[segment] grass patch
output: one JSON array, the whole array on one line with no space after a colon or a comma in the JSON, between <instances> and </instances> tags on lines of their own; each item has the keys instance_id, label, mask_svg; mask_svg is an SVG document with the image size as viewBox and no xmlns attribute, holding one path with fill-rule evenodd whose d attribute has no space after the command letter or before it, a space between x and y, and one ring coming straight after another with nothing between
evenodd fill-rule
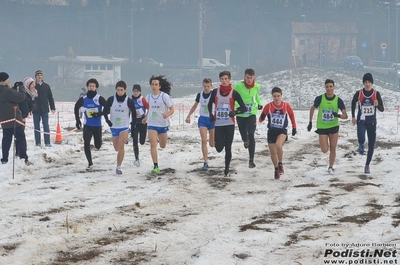
<instances>
[{"instance_id":1,"label":"grass patch","mask_svg":"<svg viewBox=\"0 0 400 265\"><path fill-rule=\"evenodd\" d=\"M119 259L113 259L111 260L111 264L125 265L138 264L143 264L147 263L153 258L157 256L153 253L141 251L129 251L122 257L117 258Z\"/></svg>"},{"instance_id":2,"label":"grass patch","mask_svg":"<svg viewBox=\"0 0 400 265\"><path fill-rule=\"evenodd\" d=\"M380 210L384 208L384 206L379 204L377 204L377 199L374 199L370 200L370 202L364 205L370 207L376 210Z\"/></svg>"},{"instance_id":3,"label":"grass patch","mask_svg":"<svg viewBox=\"0 0 400 265\"><path fill-rule=\"evenodd\" d=\"M331 199L331 196L321 196L317 201L318 205L325 205L329 203Z\"/></svg>"},{"instance_id":4,"label":"grass patch","mask_svg":"<svg viewBox=\"0 0 400 265\"><path fill-rule=\"evenodd\" d=\"M322 225L318 224L313 224L315 225L308 226L301 229L292 233L288 237L289 240L285 242L284 246L289 246L296 243L301 240L316 240L316 239L309 235L301 235L302 233L316 229L322 227ZM324 227L335 226L337 226L337 224L327 224L329 225L324 225Z\"/></svg>"},{"instance_id":5,"label":"grass patch","mask_svg":"<svg viewBox=\"0 0 400 265\"><path fill-rule=\"evenodd\" d=\"M54 265L58 264L59 262L78 263L84 261L89 261L94 259L98 257L98 256L103 253L101 251L97 249L92 249L94 250L90 250L83 252L69 252L59 251L55 260L55 263L51 263Z\"/></svg>"},{"instance_id":6,"label":"grass patch","mask_svg":"<svg viewBox=\"0 0 400 265\"><path fill-rule=\"evenodd\" d=\"M9 243L11 244L2 245L1 247L7 252L11 252L17 249L20 244L21 243Z\"/></svg>"},{"instance_id":7,"label":"grass patch","mask_svg":"<svg viewBox=\"0 0 400 265\"><path fill-rule=\"evenodd\" d=\"M379 187L382 185L378 184L362 182L357 182L355 183L338 183L330 184L331 187L335 187L343 189L349 192L353 191L358 188L366 186L372 186Z\"/></svg>"},{"instance_id":8,"label":"grass patch","mask_svg":"<svg viewBox=\"0 0 400 265\"><path fill-rule=\"evenodd\" d=\"M339 219L338 221L341 222L347 222L354 223L362 225L367 223L378 218L382 216L382 214L374 210L371 211L357 215L351 216L347 216Z\"/></svg>"},{"instance_id":9,"label":"grass patch","mask_svg":"<svg viewBox=\"0 0 400 265\"><path fill-rule=\"evenodd\" d=\"M300 210L298 209L286 209L284 210L278 211L274 211L265 215L252 217L251 219L255 220L248 224L243 225L239 227L239 232L243 232L247 230L261 230L267 232L272 232L272 230L268 228L263 228L258 226L264 224L271 224L277 222L278 219L292 218L292 216L288 214L295 210Z\"/></svg>"},{"instance_id":10,"label":"grass patch","mask_svg":"<svg viewBox=\"0 0 400 265\"><path fill-rule=\"evenodd\" d=\"M400 211L398 212L393 214L392 217L394 219L392 223L393 227L396 227L400 225Z\"/></svg>"},{"instance_id":11,"label":"grass patch","mask_svg":"<svg viewBox=\"0 0 400 265\"><path fill-rule=\"evenodd\" d=\"M316 187L320 186L313 183L307 183L305 184L296 185L293 187L298 188L312 187Z\"/></svg>"},{"instance_id":12,"label":"grass patch","mask_svg":"<svg viewBox=\"0 0 400 265\"><path fill-rule=\"evenodd\" d=\"M267 224L271 223L269 222L265 219L260 219L255 221L254 221L248 224L243 225L239 226L239 232L243 232L249 230L258 230L267 232L271 232L273 231L269 228L263 228L258 226L258 225L263 224Z\"/></svg>"},{"instance_id":13,"label":"grass patch","mask_svg":"<svg viewBox=\"0 0 400 265\"><path fill-rule=\"evenodd\" d=\"M235 253L233 256L239 259L244 260L250 257L251 257L251 255L244 253Z\"/></svg>"}]
</instances>

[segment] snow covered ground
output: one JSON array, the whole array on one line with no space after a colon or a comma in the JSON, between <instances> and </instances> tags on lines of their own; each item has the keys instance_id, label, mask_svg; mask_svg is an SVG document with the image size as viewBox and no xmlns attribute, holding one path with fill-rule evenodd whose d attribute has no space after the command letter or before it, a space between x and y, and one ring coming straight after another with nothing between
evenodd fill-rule
<instances>
[{"instance_id":1,"label":"snow covered ground","mask_svg":"<svg viewBox=\"0 0 400 265\"><path fill-rule=\"evenodd\" d=\"M362 85L361 79L333 73L305 69L302 73L293 70L256 78L262 85L264 103L270 101L270 89L277 84L284 90L283 98L294 105L299 134L290 138L284 146L285 173L280 180L275 180L267 146L265 124L259 124L256 133L256 168L248 169L248 154L241 141L237 129L234 141L231 179L223 177L224 152L218 153L210 148L209 153L211 170L205 172L201 171L202 159L197 125L182 123L195 97L174 98L176 109L169 133L169 143L165 149L159 151L160 174L156 176L149 174L152 166L148 143L140 147L141 167L135 167L131 141L127 144L122 177L115 174L116 157L107 124L103 136L104 143L100 151L93 151L95 170L89 173L84 170L87 165L80 132L72 131L75 123L71 112L73 103L57 103L63 134L63 143L47 149L34 148L32 124L28 123L27 134L30 158L34 165L27 168L21 160L15 160L15 174L12 180L13 163L1 165L0 188L1 195L0 218L0 264L217 264L300 264L307 265L328 264L332 261L345 262L340 264L398 264L397 250L400 245L400 204L399 159L400 155L398 99L400 94L380 87L387 111L378 114L377 144L369 175L362 173L366 157L357 154L356 130L349 120L341 122L339 141L334 175L327 175L328 154L322 154L319 148L317 134L306 130L308 122L308 110L315 96L324 92L324 80L331 77L336 81L337 93L349 107L352 96ZM57 120L54 114L51 119L51 129L56 130Z\"/></svg>"}]
</instances>

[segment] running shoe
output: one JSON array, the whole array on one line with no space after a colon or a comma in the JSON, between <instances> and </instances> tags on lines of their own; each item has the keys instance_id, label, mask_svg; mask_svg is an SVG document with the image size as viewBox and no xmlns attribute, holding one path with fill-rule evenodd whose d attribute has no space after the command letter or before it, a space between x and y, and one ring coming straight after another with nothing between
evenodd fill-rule
<instances>
[{"instance_id":1,"label":"running shoe","mask_svg":"<svg viewBox=\"0 0 400 265\"><path fill-rule=\"evenodd\" d=\"M276 168L274 172L274 178L278 180L280 179L279 169Z\"/></svg>"},{"instance_id":2,"label":"running shoe","mask_svg":"<svg viewBox=\"0 0 400 265\"><path fill-rule=\"evenodd\" d=\"M29 166L33 165L32 161L31 163L27 158L25 161L25 165Z\"/></svg>"},{"instance_id":3,"label":"running shoe","mask_svg":"<svg viewBox=\"0 0 400 265\"><path fill-rule=\"evenodd\" d=\"M249 161L249 168L253 168L256 167L255 163L253 161Z\"/></svg>"},{"instance_id":4,"label":"running shoe","mask_svg":"<svg viewBox=\"0 0 400 265\"><path fill-rule=\"evenodd\" d=\"M244 148L247 148L245 149L249 148L249 141L245 141L247 142L243 142Z\"/></svg>"},{"instance_id":5,"label":"running shoe","mask_svg":"<svg viewBox=\"0 0 400 265\"><path fill-rule=\"evenodd\" d=\"M122 172L119 166L116 168L116 174L121 175L122 173Z\"/></svg>"},{"instance_id":6,"label":"running shoe","mask_svg":"<svg viewBox=\"0 0 400 265\"><path fill-rule=\"evenodd\" d=\"M331 167L329 167L328 170L328 174L333 175L334 173L334 169Z\"/></svg>"},{"instance_id":7,"label":"running shoe","mask_svg":"<svg viewBox=\"0 0 400 265\"><path fill-rule=\"evenodd\" d=\"M141 160L137 159L134 161L134 165L138 167L140 167L140 161Z\"/></svg>"},{"instance_id":8,"label":"running shoe","mask_svg":"<svg viewBox=\"0 0 400 265\"><path fill-rule=\"evenodd\" d=\"M282 163L278 163L278 171L280 175L284 174L284 170L283 165Z\"/></svg>"},{"instance_id":9,"label":"running shoe","mask_svg":"<svg viewBox=\"0 0 400 265\"><path fill-rule=\"evenodd\" d=\"M358 151L360 155L363 155L364 153L364 145L359 145L359 147Z\"/></svg>"},{"instance_id":10,"label":"running shoe","mask_svg":"<svg viewBox=\"0 0 400 265\"><path fill-rule=\"evenodd\" d=\"M229 170L225 170L224 173L224 177L230 177L230 175Z\"/></svg>"},{"instance_id":11,"label":"running shoe","mask_svg":"<svg viewBox=\"0 0 400 265\"><path fill-rule=\"evenodd\" d=\"M151 171L152 174L159 174L160 172L160 170L158 166L154 167Z\"/></svg>"},{"instance_id":12,"label":"running shoe","mask_svg":"<svg viewBox=\"0 0 400 265\"><path fill-rule=\"evenodd\" d=\"M93 171L93 165L91 165L87 167L86 170L86 171L91 172Z\"/></svg>"},{"instance_id":13,"label":"running shoe","mask_svg":"<svg viewBox=\"0 0 400 265\"><path fill-rule=\"evenodd\" d=\"M366 165L364 168L364 173L366 174L370 174L370 169L369 165Z\"/></svg>"},{"instance_id":14,"label":"running shoe","mask_svg":"<svg viewBox=\"0 0 400 265\"><path fill-rule=\"evenodd\" d=\"M45 147L52 147L52 145L50 144L46 144Z\"/></svg>"},{"instance_id":15,"label":"running shoe","mask_svg":"<svg viewBox=\"0 0 400 265\"><path fill-rule=\"evenodd\" d=\"M208 163L204 163L202 169L203 171L207 171L210 167L209 167Z\"/></svg>"}]
</instances>

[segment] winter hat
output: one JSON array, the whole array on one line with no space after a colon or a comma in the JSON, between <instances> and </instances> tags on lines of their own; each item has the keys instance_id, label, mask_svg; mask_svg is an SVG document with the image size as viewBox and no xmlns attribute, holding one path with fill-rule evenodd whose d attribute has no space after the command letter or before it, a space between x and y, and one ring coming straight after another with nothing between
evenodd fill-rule
<instances>
[{"instance_id":1,"label":"winter hat","mask_svg":"<svg viewBox=\"0 0 400 265\"><path fill-rule=\"evenodd\" d=\"M363 83L364 85L365 81L370 81L373 85L373 77L371 73L367 73L365 74L364 74L363 79Z\"/></svg>"},{"instance_id":2,"label":"winter hat","mask_svg":"<svg viewBox=\"0 0 400 265\"><path fill-rule=\"evenodd\" d=\"M141 92L141 86L138 84L134 84L133 87L132 91L133 89L133 91L136 90L140 92Z\"/></svg>"},{"instance_id":3,"label":"winter hat","mask_svg":"<svg viewBox=\"0 0 400 265\"><path fill-rule=\"evenodd\" d=\"M2 82L6 81L9 77L9 75L8 74L4 72L0 72L0 82Z\"/></svg>"},{"instance_id":4,"label":"winter hat","mask_svg":"<svg viewBox=\"0 0 400 265\"><path fill-rule=\"evenodd\" d=\"M29 89L30 84L33 82L35 82L35 81L34 79L30 77L27 77L23 79L23 83L26 89Z\"/></svg>"},{"instance_id":5,"label":"winter hat","mask_svg":"<svg viewBox=\"0 0 400 265\"><path fill-rule=\"evenodd\" d=\"M35 78L38 74L42 74L43 76L43 74L42 70L37 70L35 73Z\"/></svg>"}]
</instances>

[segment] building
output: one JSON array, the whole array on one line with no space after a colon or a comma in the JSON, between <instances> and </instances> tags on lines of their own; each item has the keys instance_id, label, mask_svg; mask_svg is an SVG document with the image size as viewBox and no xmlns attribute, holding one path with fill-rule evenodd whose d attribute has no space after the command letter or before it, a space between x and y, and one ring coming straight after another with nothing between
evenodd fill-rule
<instances>
[{"instance_id":1,"label":"building","mask_svg":"<svg viewBox=\"0 0 400 265\"><path fill-rule=\"evenodd\" d=\"M88 79L93 78L97 79L100 85L103 86L115 85L121 78L121 65L127 62L128 58L118 58L111 55L105 57L99 56L78 56L70 55L68 56L58 56L50 57L49 60L58 63L58 74L54 79L54 85L64 87L85 84Z\"/></svg>"},{"instance_id":2,"label":"building","mask_svg":"<svg viewBox=\"0 0 400 265\"><path fill-rule=\"evenodd\" d=\"M356 51L357 43L356 44L358 30L355 23L349 23L311 22L292 22L292 56L294 59L292 64L296 66L303 65L313 61L319 64L327 62L340 62L347 56L352 55L356 55Z\"/></svg>"}]
</instances>

